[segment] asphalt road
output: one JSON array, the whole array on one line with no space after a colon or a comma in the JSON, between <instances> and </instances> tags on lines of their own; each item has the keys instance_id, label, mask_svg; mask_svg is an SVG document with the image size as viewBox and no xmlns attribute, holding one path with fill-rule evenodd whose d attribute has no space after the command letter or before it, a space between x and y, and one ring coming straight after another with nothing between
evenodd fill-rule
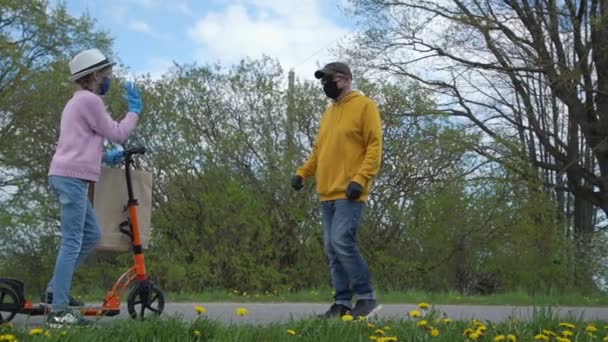
<instances>
[{"instance_id":1,"label":"asphalt road","mask_svg":"<svg viewBox=\"0 0 608 342\"><path fill-rule=\"evenodd\" d=\"M328 308L329 304L310 303L166 303L163 315L179 316L186 320L194 320L197 316L194 307L200 304L207 309L207 318L229 324L246 324L265 325L273 323L280 323L309 318L313 315L322 313ZM483 321L499 322L512 318L524 320L531 318L535 311L534 307L524 306L446 305L437 305L436 309L454 320L466 320L477 319ZM608 320L608 307L556 307L551 309L552 314L563 319L571 318L589 320ZM378 319L400 319L405 317L410 310L416 309L416 304L383 304L383 308L378 315ZM43 324L44 320L43 316L28 317L24 315L18 315L13 319L13 323L19 325L38 326ZM100 323L121 319L130 319L125 305L119 315L112 317L103 317ZM248 309L249 313L245 316L237 316L235 310L240 307Z\"/></svg>"}]
</instances>

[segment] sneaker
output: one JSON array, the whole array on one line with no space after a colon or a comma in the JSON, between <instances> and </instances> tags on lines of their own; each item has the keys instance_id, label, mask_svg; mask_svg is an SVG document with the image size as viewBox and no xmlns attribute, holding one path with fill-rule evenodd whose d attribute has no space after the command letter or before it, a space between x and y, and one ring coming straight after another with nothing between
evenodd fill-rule
<instances>
[{"instance_id":1,"label":"sneaker","mask_svg":"<svg viewBox=\"0 0 608 342\"><path fill-rule=\"evenodd\" d=\"M324 314L318 315L318 318L326 318L341 317L345 315L350 312L349 308L341 304L338 304L334 303Z\"/></svg>"},{"instance_id":2,"label":"sneaker","mask_svg":"<svg viewBox=\"0 0 608 342\"><path fill-rule=\"evenodd\" d=\"M66 311L55 312L48 315L46 322L49 328L55 329L59 329L68 327L73 326L89 326L93 325L93 322L83 318L80 312L72 310L64 310Z\"/></svg>"},{"instance_id":3,"label":"sneaker","mask_svg":"<svg viewBox=\"0 0 608 342\"><path fill-rule=\"evenodd\" d=\"M358 300L356 303L354 308L352 312L353 317L357 318L362 317L366 319L371 317L375 315L382 309L382 305L377 304L376 300Z\"/></svg>"},{"instance_id":4,"label":"sneaker","mask_svg":"<svg viewBox=\"0 0 608 342\"><path fill-rule=\"evenodd\" d=\"M51 292L46 292L48 293L43 293L41 296L41 304L45 305L46 304L51 305L53 300L53 293ZM71 307L80 307L85 306L83 302L71 296L70 295L68 306Z\"/></svg>"}]
</instances>

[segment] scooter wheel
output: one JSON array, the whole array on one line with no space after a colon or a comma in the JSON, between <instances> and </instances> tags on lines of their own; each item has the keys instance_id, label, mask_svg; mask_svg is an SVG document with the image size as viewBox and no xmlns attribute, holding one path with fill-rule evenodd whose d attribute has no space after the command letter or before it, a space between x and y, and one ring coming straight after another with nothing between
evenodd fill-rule
<instances>
[{"instance_id":1,"label":"scooter wheel","mask_svg":"<svg viewBox=\"0 0 608 342\"><path fill-rule=\"evenodd\" d=\"M127 307L130 315L133 319L139 319L141 320L152 315L159 316L162 312L164 308L164 296L161 290L154 284L151 282L148 281L144 282L140 282L135 286L131 290L128 297Z\"/></svg>"},{"instance_id":2,"label":"scooter wheel","mask_svg":"<svg viewBox=\"0 0 608 342\"><path fill-rule=\"evenodd\" d=\"M10 322L21 309L21 304L18 296L16 292L10 287L4 284L0 284L0 324L6 323Z\"/></svg>"}]
</instances>

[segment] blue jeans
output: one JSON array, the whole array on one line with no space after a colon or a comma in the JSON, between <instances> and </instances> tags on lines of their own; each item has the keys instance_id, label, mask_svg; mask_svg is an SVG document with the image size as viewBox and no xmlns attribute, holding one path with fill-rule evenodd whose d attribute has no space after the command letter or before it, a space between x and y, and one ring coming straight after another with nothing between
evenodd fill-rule
<instances>
[{"instance_id":1,"label":"blue jeans","mask_svg":"<svg viewBox=\"0 0 608 342\"><path fill-rule=\"evenodd\" d=\"M54 273L49 285L53 293L52 310L56 312L67 309L73 274L75 270L95 247L101 238L101 230L94 211L88 197L88 182L77 178L50 176L49 180L51 187L59 199L62 240L56 261Z\"/></svg>"},{"instance_id":2,"label":"blue jeans","mask_svg":"<svg viewBox=\"0 0 608 342\"><path fill-rule=\"evenodd\" d=\"M333 286L335 290L335 303L344 305L351 308L353 295L357 295L357 299L377 299L371 283L371 275L366 262L360 253L357 243L356 236L366 203L339 199L339 200L321 202L321 211L324 230L324 238L325 250L328 257Z\"/></svg>"}]
</instances>

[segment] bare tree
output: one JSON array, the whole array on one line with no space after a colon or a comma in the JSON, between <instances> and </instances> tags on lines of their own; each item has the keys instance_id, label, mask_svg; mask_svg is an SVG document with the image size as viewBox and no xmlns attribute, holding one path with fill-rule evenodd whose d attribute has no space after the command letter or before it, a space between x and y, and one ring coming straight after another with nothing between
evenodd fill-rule
<instances>
[{"instance_id":1,"label":"bare tree","mask_svg":"<svg viewBox=\"0 0 608 342\"><path fill-rule=\"evenodd\" d=\"M608 170L608 4L603 0L530 1L526 0L406 0L402 1L352 0L354 14L363 20L369 28L358 40L357 53L369 66L392 73L412 77L433 90L441 102L442 111L469 120L488 137L486 144L477 149L478 153L525 175L537 174L554 192L558 205L565 210L569 208L568 197L572 195L574 216L574 237L587 241L594 229L593 216L594 208L599 208L604 214L608 213L607 178ZM505 162L507 156L530 162L539 171L530 170L523 164Z\"/></svg>"}]
</instances>

